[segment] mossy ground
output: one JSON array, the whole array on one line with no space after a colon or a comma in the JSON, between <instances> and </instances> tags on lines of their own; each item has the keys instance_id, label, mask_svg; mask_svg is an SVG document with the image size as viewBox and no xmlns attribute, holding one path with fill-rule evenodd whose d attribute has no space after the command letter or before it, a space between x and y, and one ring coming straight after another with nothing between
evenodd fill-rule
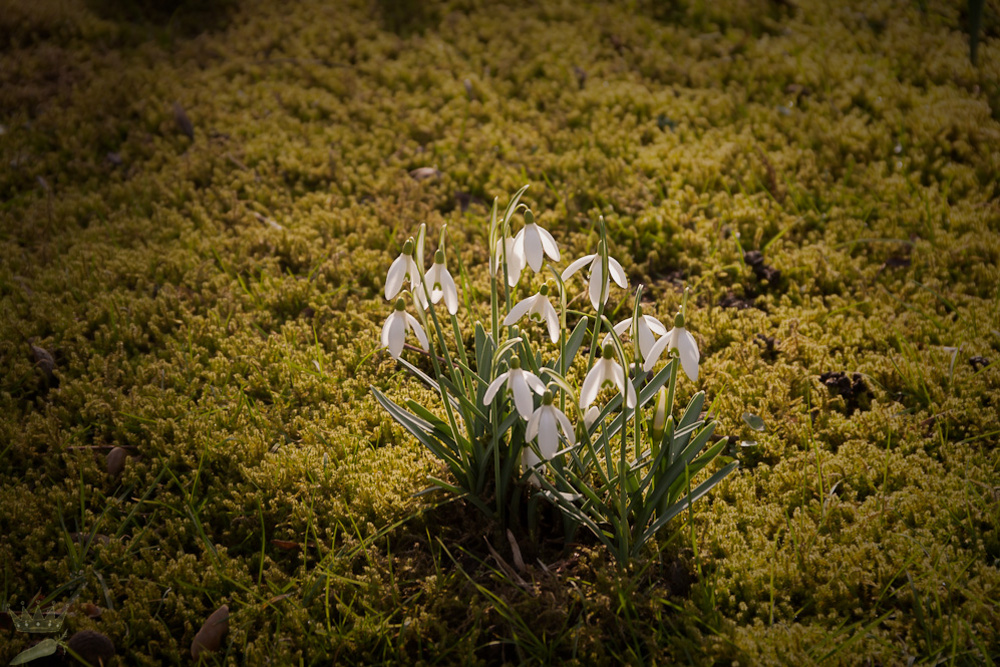
<instances>
[{"instance_id":1,"label":"mossy ground","mask_svg":"<svg viewBox=\"0 0 1000 667\"><path fill-rule=\"evenodd\" d=\"M16 609L40 592L59 606L79 590L66 627L97 629L113 639L122 665L186 662L192 638L208 614L225 602L233 612L221 662L236 664L622 662L905 664L909 661L981 664L1000 658L1000 233L1000 54L998 5L987 2L977 67L969 63L965 3L730 0L716 3L294 3L138 3L4 0L0 5L3 66L0 70L0 296L0 541L4 602ZM517 586L488 554L484 533L508 560L512 551L470 510L437 495L414 497L439 466L378 409L369 385L398 398L420 390L377 346L385 272L405 237L426 221L432 236L446 223L476 295L486 294L486 202L506 199L527 181L527 200L571 259L595 248L598 215L608 220L613 253L651 296L645 312L671 318L686 284L695 294L688 325L702 346L702 380L723 434L732 436L744 467L673 527L662 552L623 573L593 544L541 547ZM0 662L28 646L32 637L1 629ZM131 453L120 477L107 475L105 457L113 446ZM754 434L739 417L746 411L762 416L768 431ZM441 172L418 182L408 172L424 166ZM82 602L101 608L99 620L84 614Z\"/></svg>"}]
</instances>

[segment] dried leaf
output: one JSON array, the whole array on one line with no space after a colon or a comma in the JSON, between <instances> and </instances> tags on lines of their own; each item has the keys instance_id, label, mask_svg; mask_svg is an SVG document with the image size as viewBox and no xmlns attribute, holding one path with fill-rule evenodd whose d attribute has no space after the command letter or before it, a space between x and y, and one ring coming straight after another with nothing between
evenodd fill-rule
<instances>
[{"instance_id":1,"label":"dried leaf","mask_svg":"<svg viewBox=\"0 0 1000 667\"><path fill-rule=\"evenodd\" d=\"M409 172L410 176L416 180L419 181L440 177L442 173L440 170L432 167L420 167Z\"/></svg>"},{"instance_id":2,"label":"dried leaf","mask_svg":"<svg viewBox=\"0 0 1000 667\"><path fill-rule=\"evenodd\" d=\"M752 429L759 432L762 432L766 430L766 425L761 417L753 413L745 412L742 416L743 421Z\"/></svg>"},{"instance_id":3,"label":"dried leaf","mask_svg":"<svg viewBox=\"0 0 1000 667\"><path fill-rule=\"evenodd\" d=\"M205 622L192 641L191 655L197 661L203 653L216 651L220 648L223 637L228 629L229 610L227 605L222 605L207 618Z\"/></svg>"},{"instance_id":4,"label":"dried leaf","mask_svg":"<svg viewBox=\"0 0 1000 667\"><path fill-rule=\"evenodd\" d=\"M26 650L18 654L9 664L14 665L24 664L40 658L54 654L59 646L56 640L50 638L46 638L37 644Z\"/></svg>"}]
</instances>

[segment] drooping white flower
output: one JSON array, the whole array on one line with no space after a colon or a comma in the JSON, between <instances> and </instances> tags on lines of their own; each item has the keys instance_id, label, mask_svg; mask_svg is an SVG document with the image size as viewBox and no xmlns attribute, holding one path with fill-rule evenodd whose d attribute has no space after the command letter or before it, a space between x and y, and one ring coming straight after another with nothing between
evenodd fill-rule
<instances>
[{"instance_id":1,"label":"drooping white flower","mask_svg":"<svg viewBox=\"0 0 1000 667\"><path fill-rule=\"evenodd\" d=\"M657 336L664 336L667 332L665 327L657 318L647 315L643 315L640 310L637 324L638 326L638 335L639 349L643 359L647 358L657 339ZM614 332L620 337L630 330L633 319L629 318L618 323L614 327ZM608 345L610 336L606 335L602 344Z\"/></svg>"},{"instance_id":2,"label":"drooping white flower","mask_svg":"<svg viewBox=\"0 0 1000 667\"><path fill-rule=\"evenodd\" d=\"M618 388L626 399L627 408L634 408L636 404L636 397L635 390L631 382L626 377L623 369L613 358L613 348L608 345L604 347L603 354L595 363L588 373L581 388L579 406L581 410L585 410L595 401L598 394L604 386L611 385Z\"/></svg>"},{"instance_id":3,"label":"drooping white flower","mask_svg":"<svg viewBox=\"0 0 1000 667\"><path fill-rule=\"evenodd\" d=\"M426 308L426 297L424 293L424 286L429 291L431 303L436 304L443 298L450 314L455 315L458 309L458 297L457 288L453 278L446 267L444 253L439 249L435 254L434 265L425 273L424 284L417 292L417 300L421 307Z\"/></svg>"},{"instance_id":4,"label":"drooping white flower","mask_svg":"<svg viewBox=\"0 0 1000 667\"><path fill-rule=\"evenodd\" d=\"M601 252L585 256L571 263L563 272L561 277L564 282L580 269L589 264L589 294L593 307L597 310L600 304L606 302L610 286L610 279L614 279L620 287L627 288L628 284L626 274L618 261L608 256L608 272L610 276L603 275Z\"/></svg>"},{"instance_id":5,"label":"drooping white flower","mask_svg":"<svg viewBox=\"0 0 1000 667\"><path fill-rule=\"evenodd\" d=\"M387 274L385 285L385 298L389 301L398 295L406 278L410 279L411 292L418 294L421 277L420 271L413 257L413 240L406 240L401 254L391 264Z\"/></svg>"},{"instance_id":6,"label":"drooping white flower","mask_svg":"<svg viewBox=\"0 0 1000 667\"><path fill-rule=\"evenodd\" d=\"M526 314L532 319L546 322L549 335L553 343L558 343L560 334L560 327L558 315L547 297L548 285L543 285L538 293L521 301L513 306L503 322L504 326L510 326L518 321Z\"/></svg>"},{"instance_id":7,"label":"drooping white flower","mask_svg":"<svg viewBox=\"0 0 1000 667\"><path fill-rule=\"evenodd\" d=\"M489 405L502 385L506 382L506 387L513 395L515 407L522 418L529 419L534 409L533 400L531 394L532 390L541 395L545 393L545 386L539 378L529 371L521 369L521 363L519 357L511 357L509 370L499 375L488 387L484 397L484 405Z\"/></svg>"},{"instance_id":8,"label":"drooping white flower","mask_svg":"<svg viewBox=\"0 0 1000 667\"><path fill-rule=\"evenodd\" d=\"M405 312L405 301L401 298L396 301L394 312L386 320L381 331L381 346L388 349L393 357L398 359L404 345L407 329L411 329L424 350L429 351L428 339L419 321L411 315Z\"/></svg>"},{"instance_id":9,"label":"drooping white flower","mask_svg":"<svg viewBox=\"0 0 1000 667\"><path fill-rule=\"evenodd\" d=\"M553 458L560 448L559 428L570 445L575 444L575 436L573 428L567 416L553 405L553 395L551 391L545 391L541 406L531 414L526 427L525 439L528 443L537 438L538 449L545 461ZM535 466L542 461L531 446L525 446L522 450L522 465L527 469ZM533 485L540 486L536 472L529 479Z\"/></svg>"},{"instance_id":10,"label":"drooping white flower","mask_svg":"<svg viewBox=\"0 0 1000 667\"><path fill-rule=\"evenodd\" d=\"M537 273L541 270L544 254L557 263L560 259L560 252L554 239L548 231L535 224L533 213L528 209L524 213L525 225L514 238L515 249L526 259L529 266Z\"/></svg>"},{"instance_id":11,"label":"drooping white flower","mask_svg":"<svg viewBox=\"0 0 1000 667\"><path fill-rule=\"evenodd\" d=\"M518 251L514 239L510 238L497 239L496 247L490 258L490 274L494 276L502 273L505 252L508 278L508 285L512 287L516 285L526 264L523 249Z\"/></svg>"},{"instance_id":12,"label":"drooping white flower","mask_svg":"<svg viewBox=\"0 0 1000 667\"><path fill-rule=\"evenodd\" d=\"M697 381L700 355L695 339L684 327L684 316L680 311L675 318L675 326L661 338L654 345L647 356L643 368L648 372L653 368L664 350L676 349L680 358L682 367L687 376L693 381Z\"/></svg>"}]
</instances>

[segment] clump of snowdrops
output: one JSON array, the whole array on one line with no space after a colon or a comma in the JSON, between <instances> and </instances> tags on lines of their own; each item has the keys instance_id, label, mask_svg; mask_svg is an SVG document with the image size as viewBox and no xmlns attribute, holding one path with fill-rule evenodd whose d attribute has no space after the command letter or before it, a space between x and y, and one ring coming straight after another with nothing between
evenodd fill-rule
<instances>
[{"instance_id":1,"label":"clump of snowdrops","mask_svg":"<svg viewBox=\"0 0 1000 667\"><path fill-rule=\"evenodd\" d=\"M527 185L515 194L501 216L494 200L489 227L491 291L489 321L474 323L474 348L467 351L457 315L459 302L457 286L447 267L444 229L430 268L424 266L426 232L423 224L415 240L410 238L388 270L384 297L395 305L381 330L381 346L440 396L444 417L411 399L403 407L372 387L375 397L391 416L449 468L451 480L432 478L434 485L462 496L504 526L514 519L527 497L529 523L541 501L558 506L569 528L585 527L610 550L621 565L632 561L663 526L735 470L739 463L731 461L694 485L695 476L722 453L724 439L708 447L715 424L703 421L704 392L696 393L677 418L673 401L680 368L692 383L698 379L699 351L694 337L685 328L687 295L670 328L641 310L642 285L635 289L631 317L612 324L605 312L612 283L628 290L628 279L620 263L609 255L606 233L602 220L597 253L578 258L559 273L552 265L562 260L558 244L520 201ZM591 314L567 309L568 284L586 268ZM538 291L515 302L525 269L552 277ZM429 358L433 377L402 357L409 333L417 340L412 350ZM586 372L579 390L566 378L572 369L586 363ZM513 235L512 222L519 211L524 225ZM590 352L579 354L586 340Z\"/></svg>"}]
</instances>

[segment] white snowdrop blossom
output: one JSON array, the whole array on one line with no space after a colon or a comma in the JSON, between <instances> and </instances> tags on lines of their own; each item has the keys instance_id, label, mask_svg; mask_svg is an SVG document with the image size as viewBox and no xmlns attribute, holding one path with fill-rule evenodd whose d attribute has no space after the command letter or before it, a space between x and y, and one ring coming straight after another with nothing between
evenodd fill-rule
<instances>
[{"instance_id":1,"label":"white snowdrop blossom","mask_svg":"<svg viewBox=\"0 0 1000 667\"><path fill-rule=\"evenodd\" d=\"M586 411L584 415L584 422L585 426L589 429L594 423L600 415L600 410L597 406L591 405Z\"/></svg>"},{"instance_id":2,"label":"white snowdrop blossom","mask_svg":"<svg viewBox=\"0 0 1000 667\"><path fill-rule=\"evenodd\" d=\"M662 438L666 423L666 411L667 393L666 388L662 387L658 390L657 401L652 422L652 436L655 441L659 442Z\"/></svg>"},{"instance_id":3,"label":"white snowdrop blossom","mask_svg":"<svg viewBox=\"0 0 1000 667\"><path fill-rule=\"evenodd\" d=\"M450 314L455 315L458 309L458 295L455 281L446 267L444 253L439 249L435 254L434 265L425 273L424 284L430 294L430 300L432 304L437 304L443 298ZM426 297L422 287L417 293L417 300L421 307L426 308Z\"/></svg>"},{"instance_id":4,"label":"white snowdrop blossom","mask_svg":"<svg viewBox=\"0 0 1000 667\"><path fill-rule=\"evenodd\" d=\"M664 336L657 341L646 358L643 369L648 372L653 368L664 350L677 349L683 370L693 382L697 380L700 355L695 339L684 327L684 315L679 312L675 318L675 326Z\"/></svg>"},{"instance_id":5,"label":"white snowdrop blossom","mask_svg":"<svg viewBox=\"0 0 1000 667\"><path fill-rule=\"evenodd\" d=\"M665 327L657 318L647 315L643 315L640 310L637 324L639 348L642 358L646 360L658 337L668 333ZM614 332L620 337L630 330L633 319L629 318L614 325ZM608 345L610 336L606 335L602 344Z\"/></svg>"},{"instance_id":6,"label":"white snowdrop blossom","mask_svg":"<svg viewBox=\"0 0 1000 667\"><path fill-rule=\"evenodd\" d=\"M419 321L411 315L405 312L405 301L401 298L396 301L394 312L386 320L381 331L381 347L387 348L392 356L398 360L404 345L407 329L411 329L424 350L429 351L428 339Z\"/></svg>"},{"instance_id":7,"label":"white snowdrop blossom","mask_svg":"<svg viewBox=\"0 0 1000 667\"><path fill-rule=\"evenodd\" d=\"M421 279L420 272L413 258L413 242L411 238L405 243L401 254L391 264L387 274L385 285L385 298L389 301L398 295L406 278L410 279L411 292L417 294Z\"/></svg>"},{"instance_id":8,"label":"white snowdrop blossom","mask_svg":"<svg viewBox=\"0 0 1000 667\"><path fill-rule=\"evenodd\" d=\"M599 309L599 304L606 303L612 278L623 289L628 287L627 277L620 263L612 257L608 256L608 272L610 276L603 275L601 252L585 256L571 263L563 272L561 277L564 282L579 270L589 264L589 295L593 306L595 310Z\"/></svg>"},{"instance_id":9,"label":"white snowdrop blossom","mask_svg":"<svg viewBox=\"0 0 1000 667\"><path fill-rule=\"evenodd\" d=\"M497 239L496 246L490 260L490 273L494 276L501 274L506 250L506 259L508 279L508 285L512 287L518 284L522 272L526 264L523 249L519 251L516 246L515 239L509 238Z\"/></svg>"},{"instance_id":10,"label":"white snowdrop blossom","mask_svg":"<svg viewBox=\"0 0 1000 667\"><path fill-rule=\"evenodd\" d=\"M545 461L553 458L560 448L559 430L561 429L565 438L571 445L576 443L573 427L566 415L553 405L553 395L551 391L545 391L543 397L541 406L531 414L526 427L525 439L528 443L537 438L538 449ZM522 465L526 468L532 468L542 461L531 446L525 446L522 450ZM536 473L531 473L530 482L536 486L540 486Z\"/></svg>"},{"instance_id":11,"label":"white snowdrop blossom","mask_svg":"<svg viewBox=\"0 0 1000 667\"><path fill-rule=\"evenodd\" d=\"M521 301L513 306L503 322L506 327L518 322L526 313L531 320L544 321L547 325L549 336L553 343L557 344L560 336L560 325L558 315L548 299L548 285L543 285L538 293Z\"/></svg>"},{"instance_id":12,"label":"white snowdrop blossom","mask_svg":"<svg viewBox=\"0 0 1000 667\"><path fill-rule=\"evenodd\" d=\"M635 390L632 384L626 377L623 369L613 358L613 350L611 345L604 346L603 355L594 364L585 378L580 393L579 407L583 411L592 404L604 386L609 385L616 387L626 398L626 404L628 408L634 408L636 404L636 397Z\"/></svg>"},{"instance_id":13,"label":"white snowdrop blossom","mask_svg":"<svg viewBox=\"0 0 1000 667\"><path fill-rule=\"evenodd\" d=\"M554 262L560 261L560 252L554 239L548 231L535 224L533 213L527 209L524 213L525 225L514 238L515 251L525 258L528 264L537 274L541 269L545 254Z\"/></svg>"},{"instance_id":14,"label":"white snowdrop blossom","mask_svg":"<svg viewBox=\"0 0 1000 667\"><path fill-rule=\"evenodd\" d=\"M519 357L511 357L509 371L500 374L488 387L484 397L484 405L489 405L500 388L505 384L507 389L513 394L514 402L516 408L521 417L527 420L531 417L534 407L531 392L533 390L540 395L545 393L545 386L539 378L529 371L521 369L521 363Z\"/></svg>"}]
</instances>

